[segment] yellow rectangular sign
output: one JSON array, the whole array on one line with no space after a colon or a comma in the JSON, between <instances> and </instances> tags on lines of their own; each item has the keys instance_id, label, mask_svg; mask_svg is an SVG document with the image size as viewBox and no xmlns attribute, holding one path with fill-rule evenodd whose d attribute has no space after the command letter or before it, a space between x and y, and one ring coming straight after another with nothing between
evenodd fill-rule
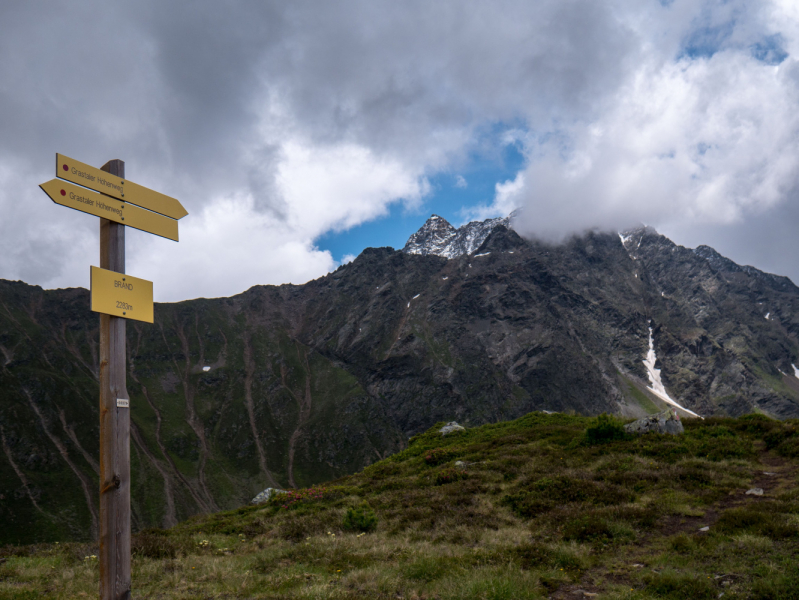
<instances>
[{"instance_id":1,"label":"yellow rectangular sign","mask_svg":"<svg viewBox=\"0 0 799 600\"><path fill-rule=\"evenodd\" d=\"M178 221L124 202L71 184L57 179L53 179L39 186L55 203L119 223L176 241L178 241Z\"/></svg>"},{"instance_id":2,"label":"yellow rectangular sign","mask_svg":"<svg viewBox=\"0 0 799 600\"><path fill-rule=\"evenodd\" d=\"M56 177L84 186L88 188L175 219L179 219L189 214L178 200L127 180L118 177L84 163L56 153Z\"/></svg>"},{"instance_id":3,"label":"yellow rectangular sign","mask_svg":"<svg viewBox=\"0 0 799 600\"><path fill-rule=\"evenodd\" d=\"M153 284L149 281L133 277L129 275L91 266L91 311L124 318L153 323L154 319Z\"/></svg>"}]
</instances>

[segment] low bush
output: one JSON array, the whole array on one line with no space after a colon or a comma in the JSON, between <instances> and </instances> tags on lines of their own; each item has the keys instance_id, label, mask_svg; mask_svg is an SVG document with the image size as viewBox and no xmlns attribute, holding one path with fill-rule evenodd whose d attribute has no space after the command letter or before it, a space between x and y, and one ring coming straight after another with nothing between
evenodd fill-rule
<instances>
[{"instance_id":1,"label":"low bush","mask_svg":"<svg viewBox=\"0 0 799 600\"><path fill-rule=\"evenodd\" d=\"M746 531L759 534L774 539L785 539L799 535L796 527L788 523L782 515L768 511L768 506L761 507L746 507L730 509L723 513L716 524L720 531L727 533L734 533L740 531Z\"/></svg>"},{"instance_id":2,"label":"low bush","mask_svg":"<svg viewBox=\"0 0 799 600\"><path fill-rule=\"evenodd\" d=\"M799 568L794 564L784 565L780 572L776 573L771 573L753 582L752 592L749 597L753 600L799 600Z\"/></svg>"},{"instance_id":3,"label":"low bush","mask_svg":"<svg viewBox=\"0 0 799 600\"><path fill-rule=\"evenodd\" d=\"M365 503L356 508L348 508L343 520L343 529L351 531L368 532L376 529L378 520L376 515L372 509Z\"/></svg>"},{"instance_id":4,"label":"low bush","mask_svg":"<svg viewBox=\"0 0 799 600\"><path fill-rule=\"evenodd\" d=\"M614 418L604 413L597 417L594 424L586 429L584 440L584 445L595 445L604 444L615 441L619 441L631 438L625 431L621 423Z\"/></svg>"},{"instance_id":5,"label":"low bush","mask_svg":"<svg viewBox=\"0 0 799 600\"><path fill-rule=\"evenodd\" d=\"M403 575L409 579L417 581L429 582L439 578L446 574L452 567L449 560L439 560L429 557L421 557L405 565L402 569Z\"/></svg>"},{"instance_id":6,"label":"low bush","mask_svg":"<svg viewBox=\"0 0 799 600\"><path fill-rule=\"evenodd\" d=\"M614 538L614 532L609 523L604 519L594 514L588 514L567 522L563 529L563 539L568 541L593 542L607 543Z\"/></svg>"},{"instance_id":7,"label":"low bush","mask_svg":"<svg viewBox=\"0 0 799 600\"><path fill-rule=\"evenodd\" d=\"M629 502L634 499L634 495L631 491L624 488L603 482L598 482L562 476L542 478L517 492L505 496L502 501L518 514L525 517L532 517L551 510L564 504L586 502L596 505L611 505Z\"/></svg>"},{"instance_id":8,"label":"low bush","mask_svg":"<svg viewBox=\"0 0 799 600\"><path fill-rule=\"evenodd\" d=\"M718 597L719 593L714 581L697 576L684 575L669 572L649 575L644 578L647 591L659 597L677 600L710 600Z\"/></svg>"},{"instance_id":9,"label":"low bush","mask_svg":"<svg viewBox=\"0 0 799 600\"><path fill-rule=\"evenodd\" d=\"M135 556L140 556L153 559L176 558L178 550L178 546L171 538L166 536L165 532L160 534L152 530L146 530L136 534L131 537L131 554Z\"/></svg>"},{"instance_id":10,"label":"low bush","mask_svg":"<svg viewBox=\"0 0 799 600\"><path fill-rule=\"evenodd\" d=\"M465 471L452 468L447 468L436 473L434 480L435 485L443 485L466 479L469 475Z\"/></svg>"},{"instance_id":11,"label":"low bush","mask_svg":"<svg viewBox=\"0 0 799 600\"><path fill-rule=\"evenodd\" d=\"M585 566L580 558L570 553L556 548L554 549L540 543L534 542L523 544L515 548L512 553L514 558L518 561L522 569L532 569L544 567L554 567L573 572L582 570Z\"/></svg>"},{"instance_id":12,"label":"low bush","mask_svg":"<svg viewBox=\"0 0 799 600\"><path fill-rule=\"evenodd\" d=\"M457 452L453 449L443 448L436 448L431 450L424 455L424 462L430 466L437 466L448 462L457 456Z\"/></svg>"}]
</instances>

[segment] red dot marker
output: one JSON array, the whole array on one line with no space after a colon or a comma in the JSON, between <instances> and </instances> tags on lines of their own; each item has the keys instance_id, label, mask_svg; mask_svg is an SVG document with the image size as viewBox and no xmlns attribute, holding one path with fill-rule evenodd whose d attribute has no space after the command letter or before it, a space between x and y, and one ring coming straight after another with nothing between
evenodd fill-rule
<instances>
[{"instance_id":1,"label":"red dot marker","mask_svg":"<svg viewBox=\"0 0 799 600\"><path fill-rule=\"evenodd\" d=\"M67 164L64 164L62 168L63 168L64 171L68 171L69 169L69 168Z\"/></svg>"},{"instance_id":2,"label":"red dot marker","mask_svg":"<svg viewBox=\"0 0 799 600\"><path fill-rule=\"evenodd\" d=\"M63 188L61 191L61 195L64 196L66 195L66 192Z\"/></svg>"}]
</instances>

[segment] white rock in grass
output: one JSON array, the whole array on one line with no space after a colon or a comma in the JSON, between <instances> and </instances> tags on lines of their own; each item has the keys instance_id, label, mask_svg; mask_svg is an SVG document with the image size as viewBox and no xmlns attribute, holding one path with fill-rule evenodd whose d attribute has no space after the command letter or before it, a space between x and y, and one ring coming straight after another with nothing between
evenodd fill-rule
<instances>
[{"instance_id":1,"label":"white rock in grass","mask_svg":"<svg viewBox=\"0 0 799 600\"><path fill-rule=\"evenodd\" d=\"M256 497L252 499L251 504L261 504L267 502L269 499L278 494L283 494L288 493L284 490L273 488L267 488L259 493Z\"/></svg>"},{"instance_id":2,"label":"white rock in grass","mask_svg":"<svg viewBox=\"0 0 799 600\"><path fill-rule=\"evenodd\" d=\"M764 492L762 488L751 488L753 489L749 489L746 493L746 495L752 495L761 496L765 493Z\"/></svg>"},{"instance_id":3,"label":"white rock in grass","mask_svg":"<svg viewBox=\"0 0 799 600\"><path fill-rule=\"evenodd\" d=\"M452 422L448 423L438 431L443 435L446 435L453 432L458 431L463 431L466 429L460 425L456 422Z\"/></svg>"}]
</instances>

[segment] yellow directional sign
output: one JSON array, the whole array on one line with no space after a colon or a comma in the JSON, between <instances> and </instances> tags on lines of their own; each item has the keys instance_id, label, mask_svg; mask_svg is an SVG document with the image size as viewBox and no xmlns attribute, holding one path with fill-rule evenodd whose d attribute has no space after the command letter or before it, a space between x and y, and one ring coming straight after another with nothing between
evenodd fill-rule
<instances>
[{"instance_id":1,"label":"yellow directional sign","mask_svg":"<svg viewBox=\"0 0 799 600\"><path fill-rule=\"evenodd\" d=\"M57 179L53 179L39 186L55 203L116 222L128 226L176 241L178 241L178 221L124 202L71 184Z\"/></svg>"},{"instance_id":2,"label":"yellow directional sign","mask_svg":"<svg viewBox=\"0 0 799 600\"><path fill-rule=\"evenodd\" d=\"M153 323L154 319L153 286L152 282L125 274L91 266L91 311L124 318Z\"/></svg>"},{"instance_id":3,"label":"yellow directional sign","mask_svg":"<svg viewBox=\"0 0 799 600\"><path fill-rule=\"evenodd\" d=\"M137 184L110 174L99 169L60 154L56 154L56 177L84 186L88 188L175 219L179 219L189 214L178 200Z\"/></svg>"}]
</instances>

